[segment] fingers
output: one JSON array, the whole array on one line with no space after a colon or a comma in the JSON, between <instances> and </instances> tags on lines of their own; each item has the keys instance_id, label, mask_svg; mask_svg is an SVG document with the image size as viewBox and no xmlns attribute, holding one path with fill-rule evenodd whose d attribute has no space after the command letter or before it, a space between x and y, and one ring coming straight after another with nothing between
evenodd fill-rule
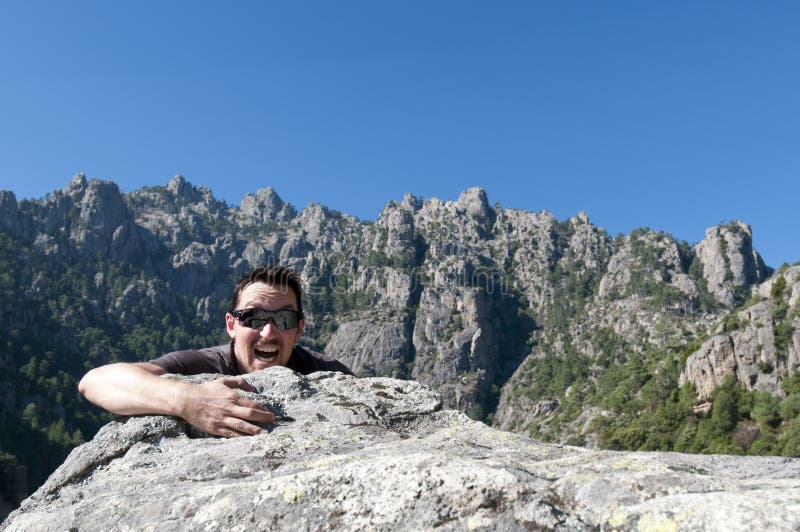
<instances>
[{"instance_id":1,"label":"fingers","mask_svg":"<svg viewBox=\"0 0 800 532\"><path fill-rule=\"evenodd\" d=\"M265 422L270 422L274 421L274 414L266 407L246 398L236 393L234 397L233 394L230 399L232 404L247 410L247 414L239 417L256 421Z\"/></svg>"},{"instance_id":2,"label":"fingers","mask_svg":"<svg viewBox=\"0 0 800 532\"><path fill-rule=\"evenodd\" d=\"M191 403L192 407L185 418L192 424L210 433L226 437L234 437L256 435L264 432L257 424L271 423L275 421L275 415L267 408L246 398L232 389L236 388L246 390L254 388L241 377L225 377L200 385L198 391L203 390L196 395Z\"/></svg>"},{"instance_id":3,"label":"fingers","mask_svg":"<svg viewBox=\"0 0 800 532\"><path fill-rule=\"evenodd\" d=\"M228 438L233 438L247 436L251 436L254 434L242 433L230 428L221 428L213 431L209 431L210 433Z\"/></svg>"},{"instance_id":4,"label":"fingers","mask_svg":"<svg viewBox=\"0 0 800 532\"><path fill-rule=\"evenodd\" d=\"M232 415L213 420L209 419L203 420L197 420L198 422L192 424L208 433L231 438L229 437L251 436L261 434L265 432L262 428Z\"/></svg>"},{"instance_id":5,"label":"fingers","mask_svg":"<svg viewBox=\"0 0 800 532\"><path fill-rule=\"evenodd\" d=\"M241 377L228 376L199 385L190 401L190 407L185 418L191 424L213 434L230 438L260 434L265 431L256 424L274 423L275 415L267 408L246 398L233 389L239 389L247 391L256 390L250 384Z\"/></svg>"},{"instance_id":6,"label":"fingers","mask_svg":"<svg viewBox=\"0 0 800 532\"><path fill-rule=\"evenodd\" d=\"M227 376L229 377L224 377L218 380L230 388L236 388L251 392L255 392L256 388L249 383L242 377Z\"/></svg>"},{"instance_id":7,"label":"fingers","mask_svg":"<svg viewBox=\"0 0 800 532\"><path fill-rule=\"evenodd\" d=\"M255 404L255 407L245 406L232 406L229 410L229 414L233 417L244 420L259 423L271 423L275 421L275 415L271 412Z\"/></svg>"},{"instance_id":8,"label":"fingers","mask_svg":"<svg viewBox=\"0 0 800 532\"><path fill-rule=\"evenodd\" d=\"M233 437L257 435L262 433L265 431L259 427L246 422L239 418L229 417L224 420L225 426L220 429L220 435L228 437Z\"/></svg>"},{"instance_id":9,"label":"fingers","mask_svg":"<svg viewBox=\"0 0 800 532\"><path fill-rule=\"evenodd\" d=\"M248 399L242 395L231 390L230 387L238 385L239 384L231 381L225 381L224 379L218 380L223 384L229 388L228 392L222 395L223 400L231 405L238 405L264 412L271 413L268 408L253 401ZM249 384L245 383L249 386Z\"/></svg>"},{"instance_id":10,"label":"fingers","mask_svg":"<svg viewBox=\"0 0 800 532\"><path fill-rule=\"evenodd\" d=\"M239 396L231 402L240 407L242 407L262 413L266 413L270 415L274 418L273 414L268 408L264 406L247 399L241 396ZM254 418L252 419L261 421L260 417L259 419ZM272 419L268 420L272 422Z\"/></svg>"},{"instance_id":11,"label":"fingers","mask_svg":"<svg viewBox=\"0 0 800 532\"><path fill-rule=\"evenodd\" d=\"M214 432L214 434L228 438L231 438L245 436L242 434L240 434L230 429L221 429L218 431Z\"/></svg>"}]
</instances>

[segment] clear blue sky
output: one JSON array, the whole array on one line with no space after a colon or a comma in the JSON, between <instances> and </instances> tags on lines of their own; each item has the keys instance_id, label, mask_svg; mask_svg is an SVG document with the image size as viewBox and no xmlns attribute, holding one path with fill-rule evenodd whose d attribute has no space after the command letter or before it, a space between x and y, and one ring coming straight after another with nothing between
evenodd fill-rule
<instances>
[{"instance_id":1,"label":"clear blue sky","mask_svg":"<svg viewBox=\"0 0 800 532\"><path fill-rule=\"evenodd\" d=\"M492 203L535 211L548 210L563 220L582 210L613 235L647 225L693 243L702 239L707 226L739 218L753 225L755 245L770 266L800 260L800 2L595 1L507 2L442 1L199 2L9 1L0 4L0 188L13 190L19 198L37 198L65 186L76 172L117 182L124 191L167 183L177 172L235 206L246 193L269 186L300 209L312 200L365 219L374 219L389 199L400 199L406 190L420 196L454 199L469 186L485 187Z\"/></svg>"}]
</instances>

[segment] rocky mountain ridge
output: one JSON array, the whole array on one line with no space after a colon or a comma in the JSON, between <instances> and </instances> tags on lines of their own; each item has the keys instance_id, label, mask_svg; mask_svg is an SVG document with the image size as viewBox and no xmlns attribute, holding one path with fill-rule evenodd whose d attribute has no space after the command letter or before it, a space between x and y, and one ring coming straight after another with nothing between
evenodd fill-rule
<instances>
[{"instance_id":1,"label":"rocky mountain ridge","mask_svg":"<svg viewBox=\"0 0 800 532\"><path fill-rule=\"evenodd\" d=\"M800 284L797 265L772 272L753 248L751 227L740 221L709 228L705 239L693 246L660 232L642 228L614 239L583 213L563 222L551 214L491 206L483 189L469 189L454 202L406 196L389 202L374 222L365 222L314 203L299 211L268 187L246 196L239 206L230 206L178 175L166 185L122 193L114 183L77 176L65 188L39 200L17 200L10 191L0 192L0 260L6 260L5 303L0 303L0 317L11 327L0 332L0 391L11 397L1 414L25 427L36 427L47 441L79 441L90 434L95 419L67 416L61 427L52 427L64 414L47 401L60 395L67 412L88 408L75 396L74 382L88 367L113 360L142 360L173 349L223 342L222 319L234 278L257 265L281 262L297 270L306 286L307 342L342 360L360 375L410 378L440 391L444 405L501 427L551 441L603 447L616 439L608 427L609 419L641 416L651 405L679 401L671 392L691 386L689 408L709 409L714 391L729 376L750 390L789 399L784 386L800 365ZM59 332L58 341L36 333L43 322ZM638 437L628 439L631 449L652 445ZM69 437L50 437L49 430L66 432ZM7 451L13 442L0 441Z\"/></svg>"}]
</instances>

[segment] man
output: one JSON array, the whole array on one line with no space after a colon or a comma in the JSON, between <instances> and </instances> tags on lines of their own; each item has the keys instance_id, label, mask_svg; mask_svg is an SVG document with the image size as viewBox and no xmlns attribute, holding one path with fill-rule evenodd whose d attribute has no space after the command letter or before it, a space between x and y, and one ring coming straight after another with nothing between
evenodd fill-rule
<instances>
[{"instance_id":1,"label":"man","mask_svg":"<svg viewBox=\"0 0 800 532\"><path fill-rule=\"evenodd\" d=\"M330 370L353 374L347 367L335 360L296 346L304 327L301 298L302 292L298 278L289 268L270 266L255 269L241 279L234 290L230 308L225 317L227 332L231 339L231 344L205 349L173 352L148 362L108 364L89 371L79 383L79 390L89 401L114 413L123 415L160 414L181 417L193 425L209 433L229 437L260 434L263 430L255 424L272 423L276 418L269 410L241 396L234 389L255 391L240 375L279 365L307 374L317 371ZM167 373L191 374L206 373L221 373L229 376L199 385L159 377Z\"/></svg>"}]
</instances>

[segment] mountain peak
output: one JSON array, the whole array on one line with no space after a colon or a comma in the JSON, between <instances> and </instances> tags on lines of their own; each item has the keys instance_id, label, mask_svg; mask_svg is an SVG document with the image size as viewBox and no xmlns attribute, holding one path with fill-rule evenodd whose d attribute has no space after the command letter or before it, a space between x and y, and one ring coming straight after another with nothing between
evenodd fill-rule
<instances>
[{"instance_id":1,"label":"mountain peak","mask_svg":"<svg viewBox=\"0 0 800 532\"><path fill-rule=\"evenodd\" d=\"M271 185L258 190L255 194L246 194L240 205L240 211L244 218L263 222L267 222L279 220L288 220L296 216L296 212L293 206L284 202Z\"/></svg>"},{"instance_id":2,"label":"mountain peak","mask_svg":"<svg viewBox=\"0 0 800 532\"><path fill-rule=\"evenodd\" d=\"M706 232L706 238L694 247L703 267L703 277L707 280L709 290L719 302L731 307L746 294L736 292L753 284L763 282L769 273L760 256L752 247L752 231L749 225L741 221L737 221L710 227Z\"/></svg>"},{"instance_id":3,"label":"mountain peak","mask_svg":"<svg viewBox=\"0 0 800 532\"><path fill-rule=\"evenodd\" d=\"M478 214L482 216L487 216L490 211L487 195L484 189L477 187L473 187L462 192L457 201L457 205L469 214Z\"/></svg>"},{"instance_id":4,"label":"mountain peak","mask_svg":"<svg viewBox=\"0 0 800 532\"><path fill-rule=\"evenodd\" d=\"M183 197L187 192L187 188L191 187L184 178L181 174L176 174L170 181L167 186L167 189L178 197Z\"/></svg>"},{"instance_id":5,"label":"mountain peak","mask_svg":"<svg viewBox=\"0 0 800 532\"><path fill-rule=\"evenodd\" d=\"M70 182L64 190L64 193L69 196L74 196L83 194L87 187L87 181L84 173L76 173Z\"/></svg>"}]
</instances>

